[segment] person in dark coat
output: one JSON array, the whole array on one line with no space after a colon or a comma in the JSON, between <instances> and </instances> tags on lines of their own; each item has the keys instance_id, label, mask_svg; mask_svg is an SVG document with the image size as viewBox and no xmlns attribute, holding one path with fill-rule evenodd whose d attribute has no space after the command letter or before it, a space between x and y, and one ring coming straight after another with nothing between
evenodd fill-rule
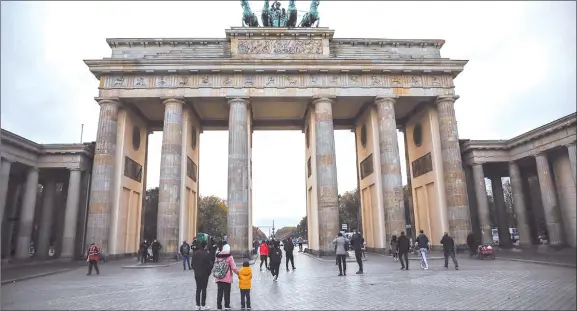
<instances>
[{"instance_id":1,"label":"person in dark coat","mask_svg":"<svg viewBox=\"0 0 577 311\"><path fill-rule=\"evenodd\" d=\"M149 246L147 241L145 240L140 244L139 253L140 261L142 264L146 263L146 262L148 255L148 248Z\"/></svg>"},{"instance_id":2,"label":"person in dark coat","mask_svg":"<svg viewBox=\"0 0 577 311\"><path fill-rule=\"evenodd\" d=\"M363 274L363 265L362 261L363 253L363 245L364 239L363 239L361 234L356 232L356 228L353 235L351 239L351 243L353 247L354 250L357 263L358 263L359 269L356 273L357 274Z\"/></svg>"},{"instance_id":3,"label":"person in dark coat","mask_svg":"<svg viewBox=\"0 0 577 311\"><path fill-rule=\"evenodd\" d=\"M447 232L445 232L443 237L440 242L443 246L444 256L445 260L445 264L444 267L448 269L448 257L450 256L455 266L455 269L458 270L458 263L455 257L455 243L453 238L449 236Z\"/></svg>"},{"instance_id":4,"label":"person in dark coat","mask_svg":"<svg viewBox=\"0 0 577 311\"><path fill-rule=\"evenodd\" d=\"M199 246L196 251L193 252L191 261L193 269L195 274L196 288L196 305L198 309L202 308L206 308L206 294L208 283L209 278L213 267L214 262L214 258L211 253L206 250L207 242L200 242Z\"/></svg>"},{"instance_id":5,"label":"person in dark coat","mask_svg":"<svg viewBox=\"0 0 577 311\"><path fill-rule=\"evenodd\" d=\"M193 270L192 269L190 258L191 248L189 244L188 244L185 239L180 247L180 254L182 255L183 259L183 269L186 270L187 266L189 270Z\"/></svg>"},{"instance_id":6,"label":"person in dark coat","mask_svg":"<svg viewBox=\"0 0 577 311\"><path fill-rule=\"evenodd\" d=\"M401 270L409 270L409 265L408 256L410 248L410 242L409 238L405 235L405 232L401 232L401 233L397 240L397 246L396 244L398 255L399 253L399 260L401 264L402 265ZM404 257L404 261L403 263L403 259Z\"/></svg>"},{"instance_id":7,"label":"person in dark coat","mask_svg":"<svg viewBox=\"0 0 577 311\"><path fill-rule=\"evenodd\" d=\"M476 255L478 246L475 236L471 231L467 236L467 243L470 253L471 256Z\"/></svg>"},{"instance_id":8,"label":"person in dark coat","mask_svg":"<svg viewBox=\"0 0 577 311\"><path fill-rule=\"evenodd\" d=\"M162 247L161 243L159 242L155 239L151 245L151 247L153 255L153 262L158 262L159 260L159 252Z\"/></svg>"},{"instance_id":9,"label":"person in dark coat","mask_svg":"<svg viewBox=\"0 0 577 311\"><path fill-rule=\"evenodd\" d=\"M273 281L277 281L279 274L279 270L282 259L282 251L280 248L279 242L275 241L273 245L273 248L269 250L270 268L271 273L273 277Z\"/></svg>"},{"instance_id":10,"label":"person in dark coat","mask_svg":"<svg viewBox=\"0 0 577 311\"><path fill-rule=\"evenodd\" d=\"M296 269L294 265L294 257L293 253L294 249L294 245L291 238L287 238L284 243L283 247L285 252L286 258L286 270L289 271L289 260L290 262L293 270L295 270Z\"/></svg>"}]
</instances>

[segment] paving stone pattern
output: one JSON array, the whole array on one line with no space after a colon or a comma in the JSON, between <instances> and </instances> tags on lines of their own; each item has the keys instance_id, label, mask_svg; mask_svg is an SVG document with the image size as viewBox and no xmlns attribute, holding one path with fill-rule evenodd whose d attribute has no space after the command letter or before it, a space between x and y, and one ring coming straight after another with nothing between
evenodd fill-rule
<instances>
[{"instance_id":1,"label":"paving stone pattern","mask_svg":"<svg viewBox=\"0 0 577 311\"><path fill-rule=\"evenodd\" d=\"M428 310L435 309L465 309L488 310L493 309L576 310L576 270L571 268L498 260L478 260L460 257L460 270L456 272L452 266L447 271L443 267L443 260L430 260L430 270L421 270L416 261L410 261L411 271L400 271L400 264L387 257L368 254L364 275L355 275L357 264L347 263L349 276L337 277L338 270L333 262L317 260L295 252L296 271L285 272L283 262L278 282L273 282L269 271L259 271L258 262L253 266L252 308L256 310L317 309L333 310L384 309ZM122 269L122 264L109 262L101 266L101 276L86 276L86 270L82 269L2 286L1 305L3 310L57 309L61 310L80 309L125 310L129 309L158 310L193 310L195 303L194 296L195 288L193 271L183 271L181 265L152 269ZM216 306L216 287L212 278L209 284L207 302L214 310ZM236 279L231 294L232 307L238 309L240 305L240 295Z\"/></svg>"}]
</instances>

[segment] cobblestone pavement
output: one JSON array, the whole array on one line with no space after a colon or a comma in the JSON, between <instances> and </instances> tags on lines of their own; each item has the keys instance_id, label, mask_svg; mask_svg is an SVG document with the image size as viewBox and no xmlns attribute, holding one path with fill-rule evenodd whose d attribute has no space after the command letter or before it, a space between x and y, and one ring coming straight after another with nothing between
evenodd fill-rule
<instances>
[{"instance_id":1,"label":"cobblestone pavement","mask_svg":"<svg viewBox=\"0 0 577 311\"><path fill-rule=\"evenodd\" d=\"M460 270L444 269L442 260L430 260L430 270L421 270L416 262L411 260L411 271L400 271L400 265L389 257L368 255L364 275L355 275L357 264L347 263L349 276L337 277L338 270L333 262L321 261L295 252L296 271L285 272L283 262L278 282L273 282L269 271L259 271L258 265L253 266L252 308L257 310L286 309L323 309L327 310L390 309L469 309L486 310L491 309L576 310L576 269L500 260L479 260L460 258ZM153 269L122 269L122 263L109 262L101 266L101 276L86 276L86 271L82 269L2 286L1 303L2 310L83 309L122 310L153 309L194 310L194 279L192 271L182 271L182 265ZM216 287L211 277L208 293L207 302L214 310L216 305ZM238 309L240 305L239 283L235 280L231 296L232 307Z\"/></svg>"}]
</instances>

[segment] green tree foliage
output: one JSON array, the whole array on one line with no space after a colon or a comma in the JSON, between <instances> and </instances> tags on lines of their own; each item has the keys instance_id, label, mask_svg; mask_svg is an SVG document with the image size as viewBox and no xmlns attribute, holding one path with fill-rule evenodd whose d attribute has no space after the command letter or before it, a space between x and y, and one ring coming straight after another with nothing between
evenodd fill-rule
<instances>
[{"instance_id":1,"label":"green tree foliage","mask_svg":"<svg viewBox=\"0 0 577 311\"><path fill-rule=\"evenodd\" d=\"M300 237L302 237L306 239L308 238L307 233L308 235L308 227L307 216L304 216L299 223L296 228L295 236Z\"/></svg>"},{"instance_id":2,"label":"green tree foliage","mask_svg":"<svg viewBox=\"0 0 577 311\"><path fill-rule=\"evenodd\" d=\"M253 226L253 239L256 239L260 241L265 240L267 239L266 235L260 229L260 228Z\"/></svg>"},{"instance_id":3,"label":"green tree foliage","mask_svg":"<svg viewBox=\"0 0 577 311\"><path fill-rule=\"evenodd\" d=\"M159 192L159 187L147 189L146 193L144 209L144 237L147 241L151 241L155 239L157 234L157 216L158 212Z\"/></svg>"},{"instance_id":4,"label":"green tree foliage","mask_svg":"<svg viewBox=\"0 0 577 311\"><path fill-rule=\"evenodd\" d=\"M354 190L346 192L338 196L339 208L339 216L340 224L348 224L349 230L354 229L361 230L360 225L360 197L358 189L354 189Z\"/></svg>"},{"instance_id":5,"label":"green tree foliage","mask_svg":"<svg viewBox=\"0 0 577 311\"><path fill-rule=\"evenodd\" d=\"M275 232L275 238L280 240L284 240L284 239L292 236L295 237L296 231L297 228L293 226L286 226L279 229Z\"/></svg>"},{"instance_id":6,"label":"green tree foliage","mask_svg":"<svg viewBox=\"0 0 577 311\"><path fill-rule=\"evenodd\" d=\"M198 231L206 233L212 236L222 237L227 234L227 207L224 200L215 196L200 196L198 206Z\"/></svg>"}]
</instances>

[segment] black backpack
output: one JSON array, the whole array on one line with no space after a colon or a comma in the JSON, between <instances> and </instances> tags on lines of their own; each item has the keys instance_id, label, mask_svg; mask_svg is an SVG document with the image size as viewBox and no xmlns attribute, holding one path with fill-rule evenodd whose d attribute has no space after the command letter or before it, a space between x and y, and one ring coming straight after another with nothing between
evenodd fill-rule
<instances>
[{"instance_id":1,"label":"black backpack","mask_svg":"<svg viewBox=\"0 0 577 311\"><path fill-rule=\"evenodd\" d=\"M349 241L346 239L345 238L345 242L344 247L345 251L349 251L350 247Z\"/></svg>"}]
</instances>

